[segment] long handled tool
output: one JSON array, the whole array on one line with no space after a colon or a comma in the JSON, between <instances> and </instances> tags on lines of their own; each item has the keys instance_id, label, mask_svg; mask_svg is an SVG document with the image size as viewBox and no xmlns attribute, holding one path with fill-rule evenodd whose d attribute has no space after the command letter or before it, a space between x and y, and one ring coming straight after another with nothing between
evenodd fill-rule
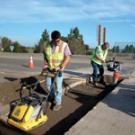
<instances>
[{"instance_id":1,"label":"long handled tool","mask_svg":"<svg viewBox=\"0 0 135 135\"><path fill-rule=\"evenodd\" d=\"M11 125L20 129L24 131L28 131L34 128L35 127L39 126L44 123L48 120L47 113L48 103L48 99L51 92L51 91L48 91L47 95L39 94L37 94L33 92L37 87L39 83L42 83L46 80L42 80L40 81L36 81L38 82L27 85L23 85L20 91L20 99L14 100L16 101L11 102L11 107L7 122ZM54 88L55 81L58 74L58 72L54 73L55 74L51 74L48 72L43 74L45 75L44 76L54 77L54 81L51 87L51 90ZM29 88L29 95L27 96L23 96L22 91L27 88L28 90ZM45 113L44 111L43 107L46 107Z\"/></svg>"},{"instance_id":2,"label":"long handled tool","mask_svg":"<svg viewBox=\"0 0 135 135\"><path fill-rule=\"evenodd\" d=\"M45 112L47 115L47 111L49 104L49 102L51 102L52 106L53 106L54 103L51 101L48 100L50 99L48 98L52 96L50 95L54 89L55 91L56 89L57 85L56 87L56 80L58 75L60 77L62 75L62 71L56 71L58 72L54 72L52 73L48 72L42 73L44 75L48 77L54 78L53 79L53 83L51 85L50 90L48 90L48 92L45 103L46 103L46 107Z\"/></svg>"}]
</instances>

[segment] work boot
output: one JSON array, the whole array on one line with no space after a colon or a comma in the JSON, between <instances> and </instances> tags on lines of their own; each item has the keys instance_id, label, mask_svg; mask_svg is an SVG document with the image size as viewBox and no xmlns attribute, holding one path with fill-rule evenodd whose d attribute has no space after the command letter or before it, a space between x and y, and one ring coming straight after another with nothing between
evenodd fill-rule
<instances>
[{"instance_id":1,"label":"work boot","mask_svg":"<svg viewBox=\"0 0 135 135\"><path fill-rule=\"evenodd\" d=\"M49 95L48 100L48 102L52 102L50 103L54 102L54 97Z\"/></svg>"},{"instance_id":2,"label":"work boot","mask_svg":"<svg viewBox=\"0 0 135 135\"><path fill-rule=\"evenodd\" d=\"M105 86L106 86L106 83L104 82L101 83Z\"/></svg>"},{"instance_id":3,"label":"work boot","mask_svg":"<svg viewBox=\"0 0 135 135\"><path fill-rule=\"evenodd\" d=\"M52 102L47 101L47 107L49 107L50 108L52 104Z\"/></svg>"},{"instance_id":4,"label":"work boot","mask_svg":"<svg viewBox=\"0 0 135 135\"><path fill-rule=\"evenodd\" d=\"M106 84L103 78L101 78L99 82L100 83L105 86L106 86Z\"/></svg>"},{"instance_id":5,"label":"work boot","mask_svg":"<svg viewBox=\"0 0 135 135\"><path fill-rule=\"evenodd\" d=\"M106 83L103 81L99 83L103 84L102 85L106 86Z\"/></svg>"},{"instance_id":6,"label":"work boot","mask_svg":"<svg viewBox=\"0 0 135 135\"><path fill-rule=\"evenodd\" d=\"M53 107L53 111L59 111L61 108L62 107L61 104L57 104Z\"/></svg>"},{"instance_id":7,"label":"work boot","mask_svg":"<svg viewBox=\"0 0 135 135\"><path fill-rule=\"evenodd\" d=\"M98 87L98 86L97 82L94 82L93 85L94 87Z\"/></svg>"},{"instance_id":8,"label":"work boot","mask_svg":"<svg viewBox=\"0 0 135 135\"><path fill-rule=\"evenodd\" d=\"M89 78L89 83L93 83L93 77L91 75Z\"/></svg>"}]
</instances>

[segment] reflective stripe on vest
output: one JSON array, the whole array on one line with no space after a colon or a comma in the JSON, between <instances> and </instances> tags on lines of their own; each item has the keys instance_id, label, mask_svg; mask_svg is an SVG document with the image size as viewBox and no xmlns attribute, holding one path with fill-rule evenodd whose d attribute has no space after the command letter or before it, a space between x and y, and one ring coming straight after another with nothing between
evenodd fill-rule
<instances>
[{"instance_id":1,"label":"reflective stripe on vest","mask_svg":"<svg viewBox=\"0 0 135 135\"><path fill-rule=\"evenodd\" d=\"M64 58L64 46L62 44L64 43L61 41L62 42L58 47L57 45L53 53L52 54L52 50L51 45L47 45L49 46L46 48L46 57L48 61L49 67L50 71L51 70L57 67L58 66L60 66Z\"/></svg>"}]
</instances>

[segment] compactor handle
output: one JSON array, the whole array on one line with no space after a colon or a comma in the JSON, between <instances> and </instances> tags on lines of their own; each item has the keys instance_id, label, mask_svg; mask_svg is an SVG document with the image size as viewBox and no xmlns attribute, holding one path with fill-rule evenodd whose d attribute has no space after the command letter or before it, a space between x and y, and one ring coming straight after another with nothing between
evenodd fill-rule
<instances>
[{"instance_id":1,"label":"compactor handle","mask_svg":"<svg viewBox=\"0 0 135 135\"><path fill-rule=\"evenodd\" d=\"M61 70L57 71L52 71L54 70L51 71L47 70L43 70L41 73L41 75L48 77L54 77L58 75L60 78L62 75L62 71Z\"/></svg>"}]
</instances>

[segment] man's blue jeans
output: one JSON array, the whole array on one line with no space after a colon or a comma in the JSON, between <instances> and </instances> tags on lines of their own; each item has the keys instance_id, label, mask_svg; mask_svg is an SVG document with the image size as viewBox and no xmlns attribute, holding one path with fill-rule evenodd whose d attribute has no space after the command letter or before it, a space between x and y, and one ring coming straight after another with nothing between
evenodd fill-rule
<instances>
[{"instance_id":1,"label":"man's blue jeans","mask_svg":"<svg viewBox=\"0 0 135 135\"><path fill-rule=\"evenodd\" d=\"M59 78L59 75L56 76L56 78L52 77L54 78L49 77L48 76L46 80L47 82L47 89L49 90L51 98L52 97L54 97L54 102L55 100L56 104L59 104L57 105L61 104L62 100L62 87L63 77L63 73ZM56 86L54 90L54 86L53 88L52 86L55 80L53 79L56 79Z\"/></svg>"},{"instance_id":2,"label":"man's blue jeans","mask_svg":"<svg viewBox=\"0 0 135 135\"><path fill-rule=\"evenodd\" d=\"M105 79L103 78L104 70L103 65L100 65L96 63L93 61L91 61L92 66L93 70L93 75L92 73L93 78L93 82L96 83L97 82L99 77L101 78L100 81L103 81Z\"/></svg>"}]
</instances>

